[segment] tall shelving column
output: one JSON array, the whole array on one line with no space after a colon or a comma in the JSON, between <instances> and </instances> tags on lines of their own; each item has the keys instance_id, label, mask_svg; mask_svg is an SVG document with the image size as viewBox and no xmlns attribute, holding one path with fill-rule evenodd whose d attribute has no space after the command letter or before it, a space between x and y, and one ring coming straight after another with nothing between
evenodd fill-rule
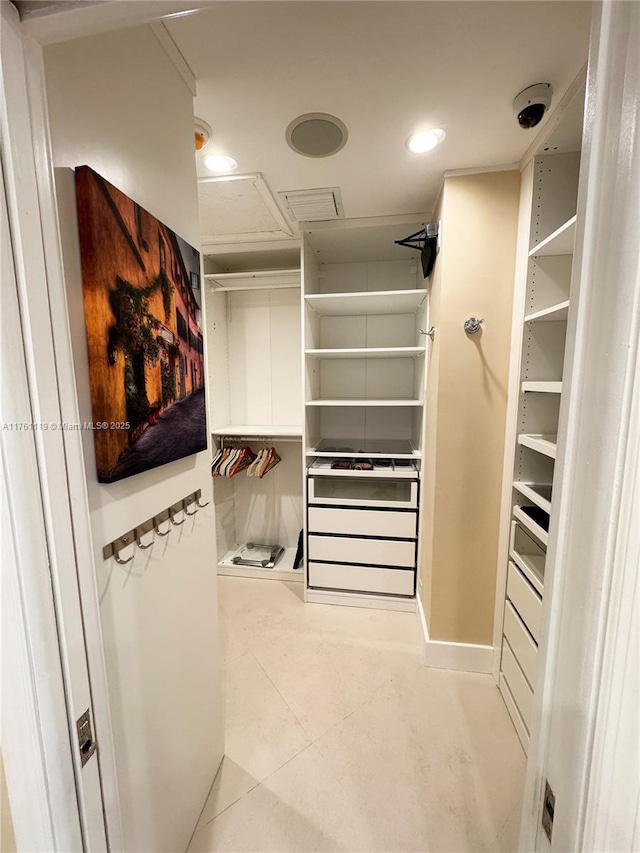
<instances>
[{"instance_id":1,"label":"tall shelving column","mask_svg":"<svg viewBox=\"0 0 640 853\"><path fill-rule=\"evenodd\" d=\"M253 253L206 257L207 349L209 373L209 419L214 457L221 446L250 446L255 453L264 448L274 446L281 461L261 478L248 476L244 470L232 477L218 476L214 478L213 494L215 509L218 574L302 582L304 571L293 569L303 517L301 448L302 438L301 398L299 381L300 347L300 272L299 251L291 253L291 269L254 269ZM239 564L233 561L240 547L250 543L282 546L284 551L273 568ZM230 265L234 271L216 272L212 270Z\"/></svg>"},{"instance_id":2,"label":"tall shelving column","mask_svg":"<svg viewBox=\"0 0 640 853\"><path fill-rule=\"evenodd\" d=\"M499 687L524 747L528 745L534 691L538 677L538 646L541 640L547 546L554 517L553 486L556 471L557 441L568 318L571 305L570 293L580 154L576 152L544 154L536 158L533 165L533 186L525 306L521 332L522 344L518 393L517 433L513 454L513 476L511 484L511 517L505 588L498 593L503 597Z\"/></svg>"},{"instance_id":3,"label":"tall shelving column","mask_svg":"<svg viewBox=\"0 0 640 853\"><path fill-rule=\"evenodd\" d=\"M307 461L307 600L399 609L414 609L418 552L419 483L423 424L427 292L417 259L393 244L411 227L404 224L397 233L379 228L306 235L303 250L303 320L305 347L305 453Z\"/></svg>"}]
</instances>

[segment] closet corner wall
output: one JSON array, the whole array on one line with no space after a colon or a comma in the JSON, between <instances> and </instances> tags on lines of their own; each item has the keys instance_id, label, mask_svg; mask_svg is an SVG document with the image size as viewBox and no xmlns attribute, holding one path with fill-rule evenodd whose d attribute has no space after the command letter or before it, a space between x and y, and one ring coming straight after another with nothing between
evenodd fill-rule
<instances>
[{"instance_id":1,"label":"closet corner wall","mask_svg":"<svg viewBox=\"0 0 640 853\"><path fill-rule=\"evenodd\" d=\"M565 351L574 344L567 337L567 320L575 302L576 281L571 282L576 216L584 94L583 86L564 107L560 120L531 162L524 168L522 182L521 235L516 286L519 292L514 313L512 365L509 394L513 407L507 432L503 486L502 551L499 559L495 633L496 663L493 672L522 743L527 750L532 719L534 693L540 680L538 646L544 641L545 609L549 607L554 566L554 521L557 514L553 485L560 481L563 452L562 427L570 402L563 387Z\"/></svg>"},{"instance_id":2,"label":"closet corner wall","mask_svg":"<svg viewBox=\"0 0 640 853\"><path fill-rule=\"evenodd\" d=\"M300 382L301 339L300 328L300 250L278 252L277 270L267 252L240 252L230 255L205 254L205 287L209 401L208 421L212 437L213 460L219 449L249 447L255 453L273 446L281 460L262 476L247 476L247 469L230 476L214 476L213 481L216 526L218 574L303 582L304 568L293 569L300 532L303 528L302 469L302 406ZM232 562L238 548L251 544L282 545L286 550L273 568L242 565Z\"/></svg>"}]
</instances>

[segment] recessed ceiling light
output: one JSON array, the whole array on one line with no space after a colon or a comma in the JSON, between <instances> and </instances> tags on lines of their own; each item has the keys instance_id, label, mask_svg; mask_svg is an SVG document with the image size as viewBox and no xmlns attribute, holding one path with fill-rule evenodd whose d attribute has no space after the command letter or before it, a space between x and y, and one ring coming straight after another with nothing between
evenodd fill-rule
<instances>
[{"instance_id":1,"label":"recessed ceiling light","mask_svg":"<svg viewBox=\"0 0 640 853\"><path fill-rule=\"evenodd\" d=\"M231 156L211 155L204 158L204 164L206 168L213 172L221 174L233 171L237 169L238 165L237 161Z\"/></svg>"},{"instance_id":2,"label":"recessed ceiling light","mask_svg":"<svg viewBox=\"0 0 640 853\"><path fill-rule=\"evenodd\" d=\"M409 138L406 143L408 149L413 153L425 153L434 149L439 143L443 141L446 135L444 130L440 129L432 129L432 130L416 133Z\"/></svg>"}]
</instances>

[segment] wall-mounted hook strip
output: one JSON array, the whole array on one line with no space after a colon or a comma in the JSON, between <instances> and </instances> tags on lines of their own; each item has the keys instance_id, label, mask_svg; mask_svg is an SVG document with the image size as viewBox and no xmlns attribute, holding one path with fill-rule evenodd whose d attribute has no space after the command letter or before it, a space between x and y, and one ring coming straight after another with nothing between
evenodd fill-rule
<instances>
[{"instance_id":1,"label":"wall-mounted hook strip","mask_svg":"<svg viewBox=\"0 0 640 853\"><path fill-rule=\"evenodd\" d=\"M140 549L145 550L149 548L153 545L154 541L154 537L152 536L150 541L146 544L141 543L142 537L147 531L141 527L137 527L134 534L136 543Z\"/></svg>"},{"instance_id":2,"label":"wall-mounted hook strip","mask_svg":"<svg viewBox=\"0 0 640 853\"><path fill-rule=\"evenodd\" d=\"M175 513L182 511L184 514L184 502L183 500L177 508L173 507L169 508L169 519L172 524L176 526L181 526L186 521L186 517L184 517L179 521L175 521Z\"/></svg>"},{"instance_id":3,"label":"wall-mounted hook strip","mask_svg":"<svg viewBox=\"0 0 640 853\"><path fill-rule=\"evenodd\" d=\"M170 525L164 532L160 530L160 524L168 520L168 514L164 519L161 515L153 517L154 530L157 535L161 537L167 536L171 530Z\"/></svg>"},{"instance_id":4,"label":"wall-mounted hook strip","mask_svg":"<svg viewBox=\"0 0 640 853\"><path fill-rule=\"evenodd\" d=\"M196 501L190 501L186 498L183 502L183 510L185 515L189 516L193 516L197 514L198 510ZM189 512L187 507L190 505L194 505L196 507L193 512Z\"/></svg>"},{"instance_id":5,"label":"wall-mounted hook strip","mask_svg":"<svg viewBox=\"0 0 640 853\"><path fill-rule=\"evenodd\" d=\"M134 555L125 560L120 558L120 552L128 545L135 544L143 550L150 548L154 542L154 534L160 537L168 536L173 526L181 526L186 520L186 515L195 515L200 507L206 506L208 502L200 503L202 492L198 489L173 505L161 511L103 547L103 560L112 557L122 566L132 561ZM147 534L152 534L151 540L146 545L141 539ZM175 516L181 512L186 513L181 521L176 521ZM164 532L160 526L169 521L167 528ZM188 513L186 508L194 505L194 511Z\"/></svg>"},{"instance_id":6,"label":"wall-mounted hook strip","mask_svg":"<svg viewBox=\"0 0 640 853\"><path fill-rule=\"evenodd\" d=\"M209 505L210 501L207 501L203 503L201 503L200 499L202 495L201 494L201 490L197 490L196 495L196 503L199 508L203 508Z\"/></svg>"},{"instance_id":7,"label":"wall-mounted hook strip","mask_svg":"<svg viewBox=\"0 0 640 853\"><path fill-rule=\"evenodd\" d=\"M117 563L121 565L125 565L131 562L135 558L133 553L128 559L122 560L119 555L121 549L131 542L131 537L130 532L113 543L113 555Z\"/></svg>"}]
</instances>

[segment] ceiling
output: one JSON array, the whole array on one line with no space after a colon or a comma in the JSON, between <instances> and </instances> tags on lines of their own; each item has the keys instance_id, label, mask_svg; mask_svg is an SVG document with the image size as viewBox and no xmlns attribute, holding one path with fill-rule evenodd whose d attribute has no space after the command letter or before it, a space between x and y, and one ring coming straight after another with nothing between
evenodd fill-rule
<instances>
[{"instance_id":1,"label":"ceiling","mask_svg":"<svg viewBox=\"0 0 640 853\"><path fill-rule=\"evenodd\" d=\"M537 82L550 82L554 88L553 109L587 60L591 4L582 2L529 2L517 0L456 2L384 0L380 2L279 2L222 2L190 15L165 19L165 25L198 80L194 111L214 129L206 152L232 155L239 163L238 173L261 173L274 194L285 190L340 186L346 218L430 212L435 204L445 170L480 168L517 163L537 133L520 129L511 110L513 98L522 88ZM343 150L328 158L307 158L289 149L284 135L292 118L311 111L336 115L348 127L349 139ZM443 128L448 136L438 148L424 155L412 155L404 145L411 132L435 127ZM211 176L199 160L198 176Z\"/></svg>"}]
</instances>

